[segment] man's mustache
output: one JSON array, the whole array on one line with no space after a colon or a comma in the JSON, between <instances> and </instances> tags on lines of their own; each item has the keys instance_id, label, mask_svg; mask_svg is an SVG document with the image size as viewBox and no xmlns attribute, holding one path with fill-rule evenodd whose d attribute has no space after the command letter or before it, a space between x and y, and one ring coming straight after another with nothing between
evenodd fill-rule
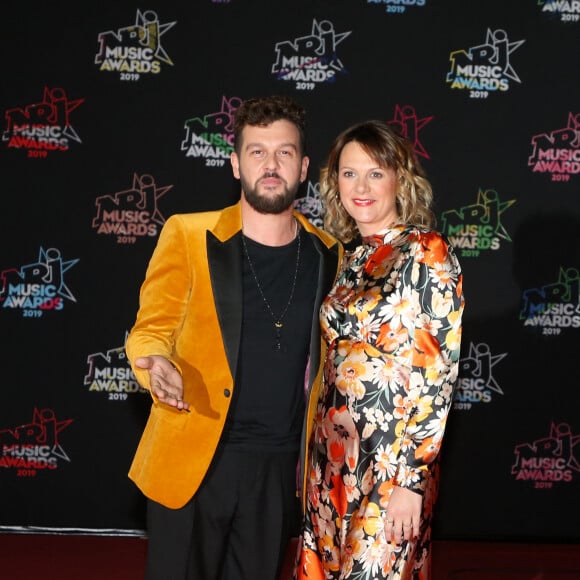
<instances>
[{"instance_id":1,"label":"man's mustache","mask_svg":"<svg viewBox=\"0 0 580 580\"><path fill-rule=\"evenodd\" d=\"M273 171L268 171L270 172L266 172L259 180L261 180L267 178L272 178L282 179L280 175L277 172Z\"/></svg>"}]
</instances>

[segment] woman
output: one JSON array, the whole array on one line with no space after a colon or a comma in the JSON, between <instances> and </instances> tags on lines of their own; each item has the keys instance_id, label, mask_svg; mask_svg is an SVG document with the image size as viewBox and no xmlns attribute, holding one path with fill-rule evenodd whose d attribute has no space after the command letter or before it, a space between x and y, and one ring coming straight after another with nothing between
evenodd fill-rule
<instances>
[{"instance_id":1,"label":"woman","mask_svg":"<svg viewBox=\"0 0 580 580\"><path fill-rule=\"evenodd\" d=\"M436 466L458 370L463 303L461 270L453 250L442 235L433 230L432 191L409 143L384 122L368 121L346 129L334 142L320 184L326 208L325 227L346 244L358 239L359 245L345 257L344 267L321 309L321 327L328 346L323 380L309 447L305 478L305 517L299 545L296 579L428 578L430 517L435 496Z\"/></svg>"}]
</instances>

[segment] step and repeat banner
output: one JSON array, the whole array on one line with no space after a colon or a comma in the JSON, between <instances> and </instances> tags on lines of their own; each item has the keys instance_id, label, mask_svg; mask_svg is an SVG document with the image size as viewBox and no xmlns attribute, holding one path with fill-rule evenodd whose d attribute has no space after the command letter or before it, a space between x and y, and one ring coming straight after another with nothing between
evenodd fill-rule
<instances>
[{"instance_id":1,"label":"step and repeat banner","mask_svg":"<svg viewBox=\"0 0 580 580\"><path fill-rule=\"evenodd\" d=\"M161 228L171 214L221 208L237 201L239 188L231 173L232 115L243 99L264 94L291 94L307 108L310 170L296 207L320 225L319 172L333 138L351 123L373 118L390 121L412 140L436 193L438 226L456 247L465 275L466 310L460 375L444 448L440 494L434 533L437 539L504 539L512 541L580 541L580 352L580 81L579 76L580 2L573 0L530 0L467 2L460 0L296 0L286 3L263 0L199 0L191 3L151 0L137 3L88 0L81 3L5 4L2 15L0 95L0 313L2 386L0 404L0 530L84 530L98 533L141 534L144 529L144 501L126 474L150 407L149 395L138 386L126 360L124 342L137 312L139 288Z\"/></svg>"}]
</instances>

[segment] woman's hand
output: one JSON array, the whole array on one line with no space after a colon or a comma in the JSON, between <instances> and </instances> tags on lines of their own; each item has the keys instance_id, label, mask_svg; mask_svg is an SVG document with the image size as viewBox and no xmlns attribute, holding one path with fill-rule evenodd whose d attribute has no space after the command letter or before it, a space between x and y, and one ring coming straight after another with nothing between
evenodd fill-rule
<instances>
[{"instance_id":1,"label":"woman's hand","mask_svg":"<svg viewBox=\"0 0 580 580\"><path fill-rule=\"evenodd\" d=\"M421 511L423 496L408 489L396 486L391 495L384 519L385 531L385 535L388 542L394 541L397 544L401 544L403 540L409 540L418 538L421 520Z\"/></svg>"}]
</instances>

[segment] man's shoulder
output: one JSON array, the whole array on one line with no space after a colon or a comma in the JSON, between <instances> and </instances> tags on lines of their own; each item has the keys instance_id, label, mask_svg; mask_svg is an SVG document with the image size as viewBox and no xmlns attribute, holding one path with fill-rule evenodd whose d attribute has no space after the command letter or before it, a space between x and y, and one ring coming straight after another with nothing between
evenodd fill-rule
<instances>
[{"instance_id":1,"label":"man's shoulder","mask_svg":"<svg viewBox=\"0 0 580 580\"><path fill-rule=\"evenodd\" d=\"M336 238L326 231L319 227L315 225L299 212L295 212L295 215L302 225L306 231L320 239L327 248L331 248L335 246L340 246L339 242Z\"/></svg>"},{"instance_id":2,"label":"man's shoulder","mask_svg":"<svg viewBox=\"0 0 580 580\"><path fill-rule=\"evenodd\" d=\"M205 211L184 213L177 213L170 216L167 221L167 226L177 225L188 230L199 231L212 230L220 220L222 216L226 215L235 210L236 205L226 207L221 209Z\"/></svg>"}]
</instances>

